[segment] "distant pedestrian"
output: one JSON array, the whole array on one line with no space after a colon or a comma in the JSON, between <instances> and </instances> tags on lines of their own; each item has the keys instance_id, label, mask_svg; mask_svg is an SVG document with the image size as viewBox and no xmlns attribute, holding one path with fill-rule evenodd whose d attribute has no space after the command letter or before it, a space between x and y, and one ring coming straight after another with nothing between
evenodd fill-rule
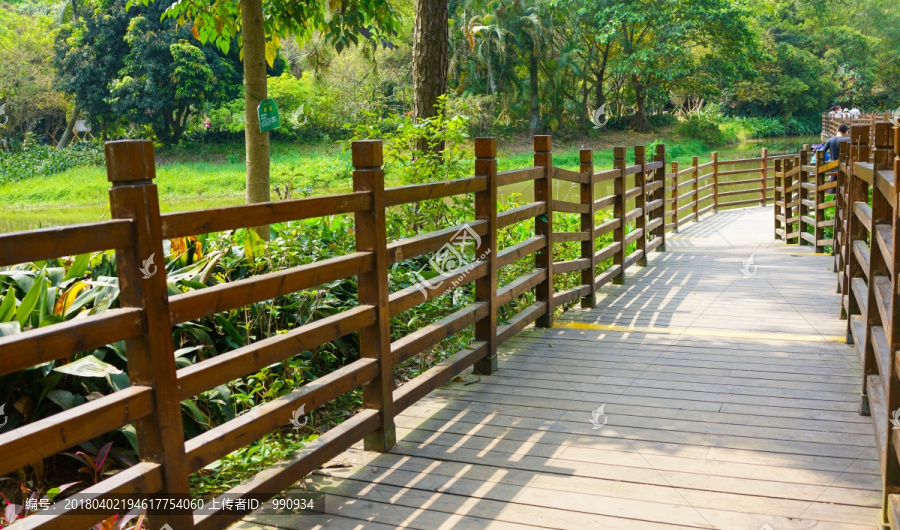
<instances>
[{"instance_id":1,"label":"distant pedestrian","mask_svg":"<svg viewBox=\"0 0 900 530\"><path fill-rule=\"evenodd\" d=\"M829 109L829 111L828 116L831 118L835 118L837 114L835 106L831 106Z\"/></svg>"},{"instance_id":2,"label":"distant pedestrian","mask_svg":"<svg viewBox=\"0 0 900 530\"><path fill-rule=\"evenodd\" d=\"M204 122L204 126L207 132L209 132L211 128L211 121L209 117L207 116L206 115Z\"/></svg>"},{"instance_id":3,"label":"distant pedestrian","mask_svg":"<svg viewBox=\"0 0 900 530\"><path fill-rule=\"evenodd\" d=\"M861 113L862 112L858 109L858 105L854 104L849 112L851 118L856 119L858 119Z\"/></svg>"},{"instance_id":4,"label":"distant pedestrian","mask_svg":"<svg viewBox=\"0 0 900 530\"><path fill-rule=\"evenodd\" d=\"M822 153L823 161L830 161L837 160L839 156L841 143L851 141L847 134L849 130L849 126L845 124L840 124L837 131L837 135L827 140L819 149L816 154Z\"/></svg>"}]
</instances>

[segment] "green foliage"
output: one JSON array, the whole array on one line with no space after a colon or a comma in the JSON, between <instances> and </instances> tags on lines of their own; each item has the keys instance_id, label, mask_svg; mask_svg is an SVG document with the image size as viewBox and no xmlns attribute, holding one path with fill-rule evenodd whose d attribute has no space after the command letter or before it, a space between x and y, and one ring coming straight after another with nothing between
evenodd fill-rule
<instances>
[{"instance_id":1,"label":"green foliage","mask_svg":"<svg viewBox=\"0 0 900 530\"><path fill-rule=\"evenodd\" d=\"M63 94L53 88L55 76L51 59L47 52L52 46L52 22L50 18L42 15L28 16L16 13L8 5L0 5L0 105L5 105L6 118L0 118L0 133L0 137L8 136L9 131L17 131L20 135L30 131L40 122L44 131L56 131L64 122L67 103Z\"/></svg>"},{"instance_id":2,"label":"green foliage","mask_svg":"<svg viewBox=\"0 0 900 530\"><path fill-rule=\"evenodd\" d=\"M696 113L689 115L679 123L677 130L680 135L690 138L699 140L711 147L716 147L724 145L727 140L726 134L720 129L718 121L714 115L707 113Z\"/></svg>"},{"instance_id":3,"label":"green foliage","mask_svg":"<svg viewBox=\"0 0 900 530\"><path fill-rule=\"evenodd\" d=\"M50 176L74 168L104 165L104 149L96 143L80 142L60 151L48 146L32 145L26 146L22 149L7 153L0 151L0 185L32 179Z\"/></svg>"},{"instance_id":4,"label":"green foliage","mask_svg":"<svg viewBox=\"0 0 900 530\"><path fill-rule=\"evenodd\" d=\"M111 80L110 101L117 114L126 117L132 123L152 126L158 137L170 143L180 139L192 114L205 105L212 105L240 94L240 67L235 57L223 57L214 46L197 47L189 42L191 38L190 26L178 26L171 20L160 20L163 9L155 4L149 7L129 11L133 17L123 38L129 49L117 79ZM119 0L120 9L124 9L124 0Z\"/></svg>"},{"instance_id":5,"label":"green foliage","mask_svg":"<svg viewBox=\"0 0 900 530\"><path fill-rule=\"evenodd\" d=\"M352 132L351 137L344 145L348 150L352 141L376 138L384 140L384 169L398 176L401 182L409 184L456 179L466 175L471 165L471 155L465 143L468 138L466 117L459 115L448 116L447 97L441 95L436 106L436 116L415 122L410 114L400 115L392 114L383 119L374 112L364 112L367 121L354 125L349 123L344 126Z\"/></svg>"}]
</instances>

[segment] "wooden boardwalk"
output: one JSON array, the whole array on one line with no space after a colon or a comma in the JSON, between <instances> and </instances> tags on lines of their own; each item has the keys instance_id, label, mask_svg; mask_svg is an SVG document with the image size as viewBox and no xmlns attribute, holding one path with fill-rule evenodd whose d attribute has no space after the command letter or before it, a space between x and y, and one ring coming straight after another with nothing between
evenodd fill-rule
<instances>
[{"instance_id":1,"label":"wooden boardwalk","mask_svg":"<svg viewBox=\"0 0 900 530\"><path fill-rule=\"evenodd\" d=\"M432 393L396 417L398 443L387 455L349 450L283 495L289 498L314 498L313 510L275 510L270 503L234 528L337 529L370 528L725 528L730 529L875 528L879 519L881 480L870 419L857 414L861 376L856 355L843 341L847 322L838 319L839 297L831 257L772 241L772 208L752 208L718 213L686 227L668 239L668 253L651 253L648 266L629 274L623 286L606 286L595 310L569 310L552 329L528 328L501 347L500 370L493 376L466 375ZM592 412L605 405L596 419L601 428L591 425Z\"/></svg>"}]
</instances>

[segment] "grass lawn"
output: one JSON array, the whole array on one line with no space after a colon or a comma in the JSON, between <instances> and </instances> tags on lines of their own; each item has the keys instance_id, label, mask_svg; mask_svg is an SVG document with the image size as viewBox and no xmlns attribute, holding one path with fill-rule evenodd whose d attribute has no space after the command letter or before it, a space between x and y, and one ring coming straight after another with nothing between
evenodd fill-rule
<instances>
[{"instance_id":1,"label":"grass lawn","mask_svg":"<svg viewBox=\"0 0 900 530\"><path fill-rule=\"evenodd\" d=\"M244 147L239 143L223 144L182 144L173 148L160 148L157 152L157 183L164 211L206 208L242 203L245 190ZM0 216L0 231L12 231L52 225L92 221L108 217L108 185L104 167L82 167L36 179L0 185L0 197L6 208ZM293 188L314 195L339 193L351 189L350 154L334 143L318 144L273 143L271 150L271 186L291 183ZM554 164L576 170L579 164L579 149L583 146L594 149L595 167L599 170L613 167L613 145L631 146L661 139L669 148L670 160L689 164L692 156L699 156L701 163L708 161L712 150L699 141L674 137L664 132L642 135L609 131L599 140L593 139L554 143ZM501 141L498 154L500 171L532 166L531 140L528 136ZM769 146L772 153L796 149L805 139L773 139L741 144L718 150L721 160L758 155L760 146ZM387 186L400 185L387 171ZM629 147L629 159L633 152Z\"/></svg>"}]
</instances>

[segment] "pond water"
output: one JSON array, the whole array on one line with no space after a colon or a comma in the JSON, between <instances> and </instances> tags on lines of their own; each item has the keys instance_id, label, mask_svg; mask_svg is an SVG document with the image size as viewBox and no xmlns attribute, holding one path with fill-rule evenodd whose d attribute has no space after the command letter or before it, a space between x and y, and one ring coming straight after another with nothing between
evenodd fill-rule
<instances>
[{"instance_id":1,"label":"pond water","mask_svg":"<svg viewBox=\"0 0 900 530\"><path fill-rule=\"evenodd\" d=\"M110 219L108 203L65 207L42 207L27 209L4 208L0 213L0 233L34 229L73 224L93 222ZM818 136L805 136L749 140L721 150L719 160L758 157L762 147L767 147L771 155L797 152L805 144L812 144L820 141ZM228 196L197 199L163 201L160 208L164 213L169 212L211 208L243 204L244 196ZM578 185L573 183L554 181L554 197L560 200L577 201L579 196ZM501 197L508 197L513 193L520 194L519 201L530 202L533 198L533 185L528 182L505 187L501 191ZM598 198L613 194L612 181L597 184L594 196ZM759 188L755 183L729 188L734 190ZM700 159L701 164L709 161L708 156ZM596 167L598 172L608 167ZM738 195L731 200L745 198ZM330 193L327 189L320 193Z\"/></svg>"}]
</instances>

